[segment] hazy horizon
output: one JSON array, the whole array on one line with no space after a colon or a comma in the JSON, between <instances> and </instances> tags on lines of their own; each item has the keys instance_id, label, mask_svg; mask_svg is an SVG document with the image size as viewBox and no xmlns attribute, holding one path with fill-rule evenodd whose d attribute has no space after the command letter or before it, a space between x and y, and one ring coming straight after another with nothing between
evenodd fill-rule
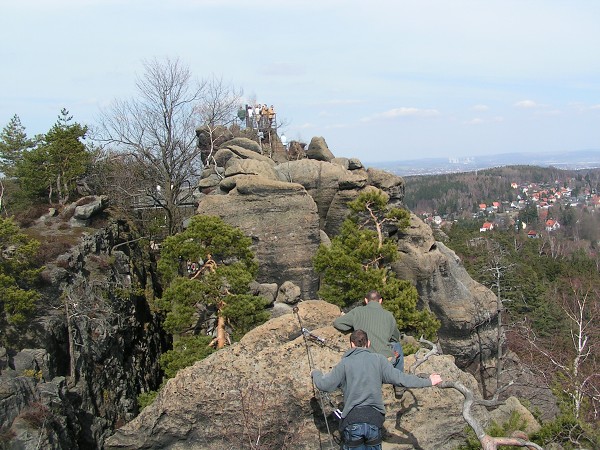
<instances>
[{"instance_id":1,"label":"hazy horizon","mask_svg":"<svg viewBox=\"0 0 600 450\"><path fill-rule=\"evenodd\" d=\"M378 161L401 160L410 157L476 156L488 153L557 151L600 146L600 60L593 57L600 38L600 3L545 0L436 1L362 2L355 0L323 0L318 2L259 0L174 0L169 2L98 0L23 0L3 3L0 54L6 63L0 74L0 127L4 127L14 114L18 114L29 135L48 132L64 106L78 122L93 126L100 111L116 99L126 99L136 95L135 78L143 73L143 60L178 57L201 80L216 75L244 90L245 101L274 104L288 140L310 141L313 136L323 136L335 155Z\"/></svg>"}]
</instances>

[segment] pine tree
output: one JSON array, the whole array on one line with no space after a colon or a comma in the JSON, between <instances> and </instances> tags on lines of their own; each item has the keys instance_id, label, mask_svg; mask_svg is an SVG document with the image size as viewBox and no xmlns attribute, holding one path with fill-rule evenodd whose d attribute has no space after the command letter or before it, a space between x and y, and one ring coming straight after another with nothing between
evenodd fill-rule
<instances>
[{"instance_id":1,"label":"pine tree","mask_svg":"<svg viewBox=\"0 0 600 450\"><path fill-rule=\"evenodd\" d=\"M35 308L36 303L40 297L39 292L33 288L41 270L35 263L35 257L40 243L23 234L13 220L0 218L0 330L0 345L7 345L9 326L18 326L24 324Z\"/></svg>"},{"instance_id":2,"label":"pine tree","mask_svg":"<svg viewBox=\"0 0 600 450\"><path fill-rule=\"evenodd\" d=\"M72 117L66 109L62 109L56 123L44 137L42 142L34 149L23 153L22 161L18 164L16 174L26 195L31 198L38 198L45 195L51 205L55 199L61 205L66 204L76 188L76 182L86 171L91 161L91 153L82 141L86 136L88 128L77 123L71 123Z\"/></svg>"},{"instance_id":3,"label":"pine tree","mask_svg":"<svg viewBox=\"0 0 600 450\"><path fill-rule=\"evenodd\" d=\"M212 343L218 348L224 347L228 339L239 339L242 335L268 318L265 299L249 293L249 283L255 279L258 267L250 248L251 240L238 229L226 224L219 217L205 216L195 216L191 220L186 230L168 238L163 243L158 267L165 290L158 304L166 314L164 328L174 336L174 348L164 360L165 370L171 371L175 366L179 367L190 358L206 355L202 349L207 343L204 338L211 327L217 335ZM190 345L181 345L180 339L184 339ZM216 318L216 324L211 323L211 316Z\"/></svg>"},{"instance_id":4,"label":"pine tree","mask_svg":"<svg viewBox=\"0 0 600 450\"><path fill-rule=\"evenodd\" d=\"M15 114L0 134L0 170L6 177L10 177L14 176L15 168L18 163L22 160L22 153L34 146L34 141L28 138L24 127L21 123L19 116Z\"/></svg>"},{"instance_id":5,"label":"pine tree","mask_svg":"<svg viewBox=\"0 0 600 450\"><path fill-rule=\"evenodd\" d=\"M348 204L352 214L344 222L338 235L333 238L330 246L321 245L314 259L315 269L322 276L320 297L343 308L347 308L363 298L369 290L378 290L385 299L383 306L393 313L400 329L432 337L439 327L439 323L430 312L417 310L418 295L414 286L408 281L400 280L390 268L390 264L398 258L397 243L388 236L408 226L410 217L408 211L390 206L388 197L381 190L364 192L355 200Z\"/></svg>"}]
</instances>

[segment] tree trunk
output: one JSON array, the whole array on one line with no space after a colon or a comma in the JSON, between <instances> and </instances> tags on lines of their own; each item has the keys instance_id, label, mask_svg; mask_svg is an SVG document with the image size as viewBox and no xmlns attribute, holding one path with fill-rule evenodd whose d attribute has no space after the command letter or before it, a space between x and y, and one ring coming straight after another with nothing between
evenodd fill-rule
<instances>
[{"instance_id":1,"label":"tree trunk","mask_svg":"<svg viewBox=\"0 0 600 450\"><path fill-rule=\"evenodd\" d=\"M69 300L67 297L64 301L65 307L66 320L67 330L67 335L69 351L69 375L72 379L75 375L75 365L74 344L73 329L72 331L71 319L69 311Z\"/></svg>"},{"instance_id":2,"label":"tree trunk","mask_svg":"<svg viewBox=\"0 0 600 450\"><path fill-rule=\"evenodd\" d=\"M225 347L227 339L227 334L225 328L225 318L222 313L222 310L225 305L222 301L219 305L218 310L217 333L217 343L216 348L219 349Z\"/></svg>"}]
</instances>

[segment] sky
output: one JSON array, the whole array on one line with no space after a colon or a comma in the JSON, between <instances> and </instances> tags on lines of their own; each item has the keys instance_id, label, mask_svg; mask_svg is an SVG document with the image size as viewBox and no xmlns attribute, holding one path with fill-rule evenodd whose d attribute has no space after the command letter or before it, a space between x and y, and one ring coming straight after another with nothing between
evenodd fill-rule
<instances>
[{"instance_id":1,"label":"sky","mask_svg":"<svg viewBox=\"0 0 600 450\"><path fill-rule=\"evenodd\" d=\"M17 113L29 136L49 131L62 108L67 108L77 122L92 126L112 101L137 97L135 78L143 75L143 61L177 57L199 80L215 76L243 90L245 99L274 105L286 139L307 142L314 136L323 136L335 157L356 157L365 162L399 161L433 157L456 158L498 153L559 152L600 148L600 2L589 0L560 1L550 0L301 0L0 0L0 129Z\"/></svg>"}]
</instances>

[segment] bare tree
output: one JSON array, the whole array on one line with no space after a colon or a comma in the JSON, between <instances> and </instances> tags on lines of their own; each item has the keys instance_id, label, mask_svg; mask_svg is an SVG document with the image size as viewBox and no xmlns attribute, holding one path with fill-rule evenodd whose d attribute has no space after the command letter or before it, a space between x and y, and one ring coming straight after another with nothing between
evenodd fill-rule
<instances>
[{"instance_id":1,"label":"bare tree","mask_svg":"<svg viewBox=\"0 0 600 450\"><path fill-rule=\"evenodd\" d=\"M177 60L167 59L160 61L155 59L144 63L145 72L136 82L139 98L127 100L117 100L106 110L102 112L97 137L100 141L115 146L117 151L131 155L139 166L142 177L139 181L140 188L156 205L164 210L169 234L175 233L179 229L181 219L179 205L191 196L191 188L198 178L202 165L200 158L200 151L196 143L195 129L199 122L198 109L205 93L206 83L193 80L190 70Z\"/></svg>"},{"instance_id":2,"label":"bare tree","mask_svg":"<svg viewBox=\"0 0 600 450\"><path fill-rule=\"evenodd\" d=\"M592 280L570 279L568 285L556 292L562 314L569 328L569 340L562 341L555 336L543 337L538 335L528 323L524 323L520 330L530 353L525 355L533 367L537 367L538 371L549 387L556 386L556 379L561 380L559 385L563 395L569 400L575 418L596 422L600 419L600 370L596 356L600 348L600 288Z\"/></svg>"},{"instance_id":3,"label":"bare tree","mask_svg":"<svg viewBox=\"0 0 600 450\"><path fill-rule=\"evenodd\" d=\"M213 77L206 82L203 92L202 100L197 107L197 111L201 126L198 130L199 143L204 153L204 161L209 165L219 142L232 134L227 127L234 123L237 117L237 112L242 104L242 90L237 88L231 84L227 83L221 78Z\"/></svg>"},{"instance_id":4,"label":"bare tree","mask_svg":"<svg viewBox=\"0 0 600 450\"><path fill-rule=\"evenodd\" d=\"M508 262L508 253L500 243L492 240L488 242L488 248L490 252L488 258L488 263L484 270L491 276L490 287L496 292L497 311L496 360L496 391L500 386L500 380L503 368L503 351L506 341L503 325L503 314L504 308L503 295L507 288L504 282L507 272L512 269L515 265Z\"/></svg>"}]
</instances>

